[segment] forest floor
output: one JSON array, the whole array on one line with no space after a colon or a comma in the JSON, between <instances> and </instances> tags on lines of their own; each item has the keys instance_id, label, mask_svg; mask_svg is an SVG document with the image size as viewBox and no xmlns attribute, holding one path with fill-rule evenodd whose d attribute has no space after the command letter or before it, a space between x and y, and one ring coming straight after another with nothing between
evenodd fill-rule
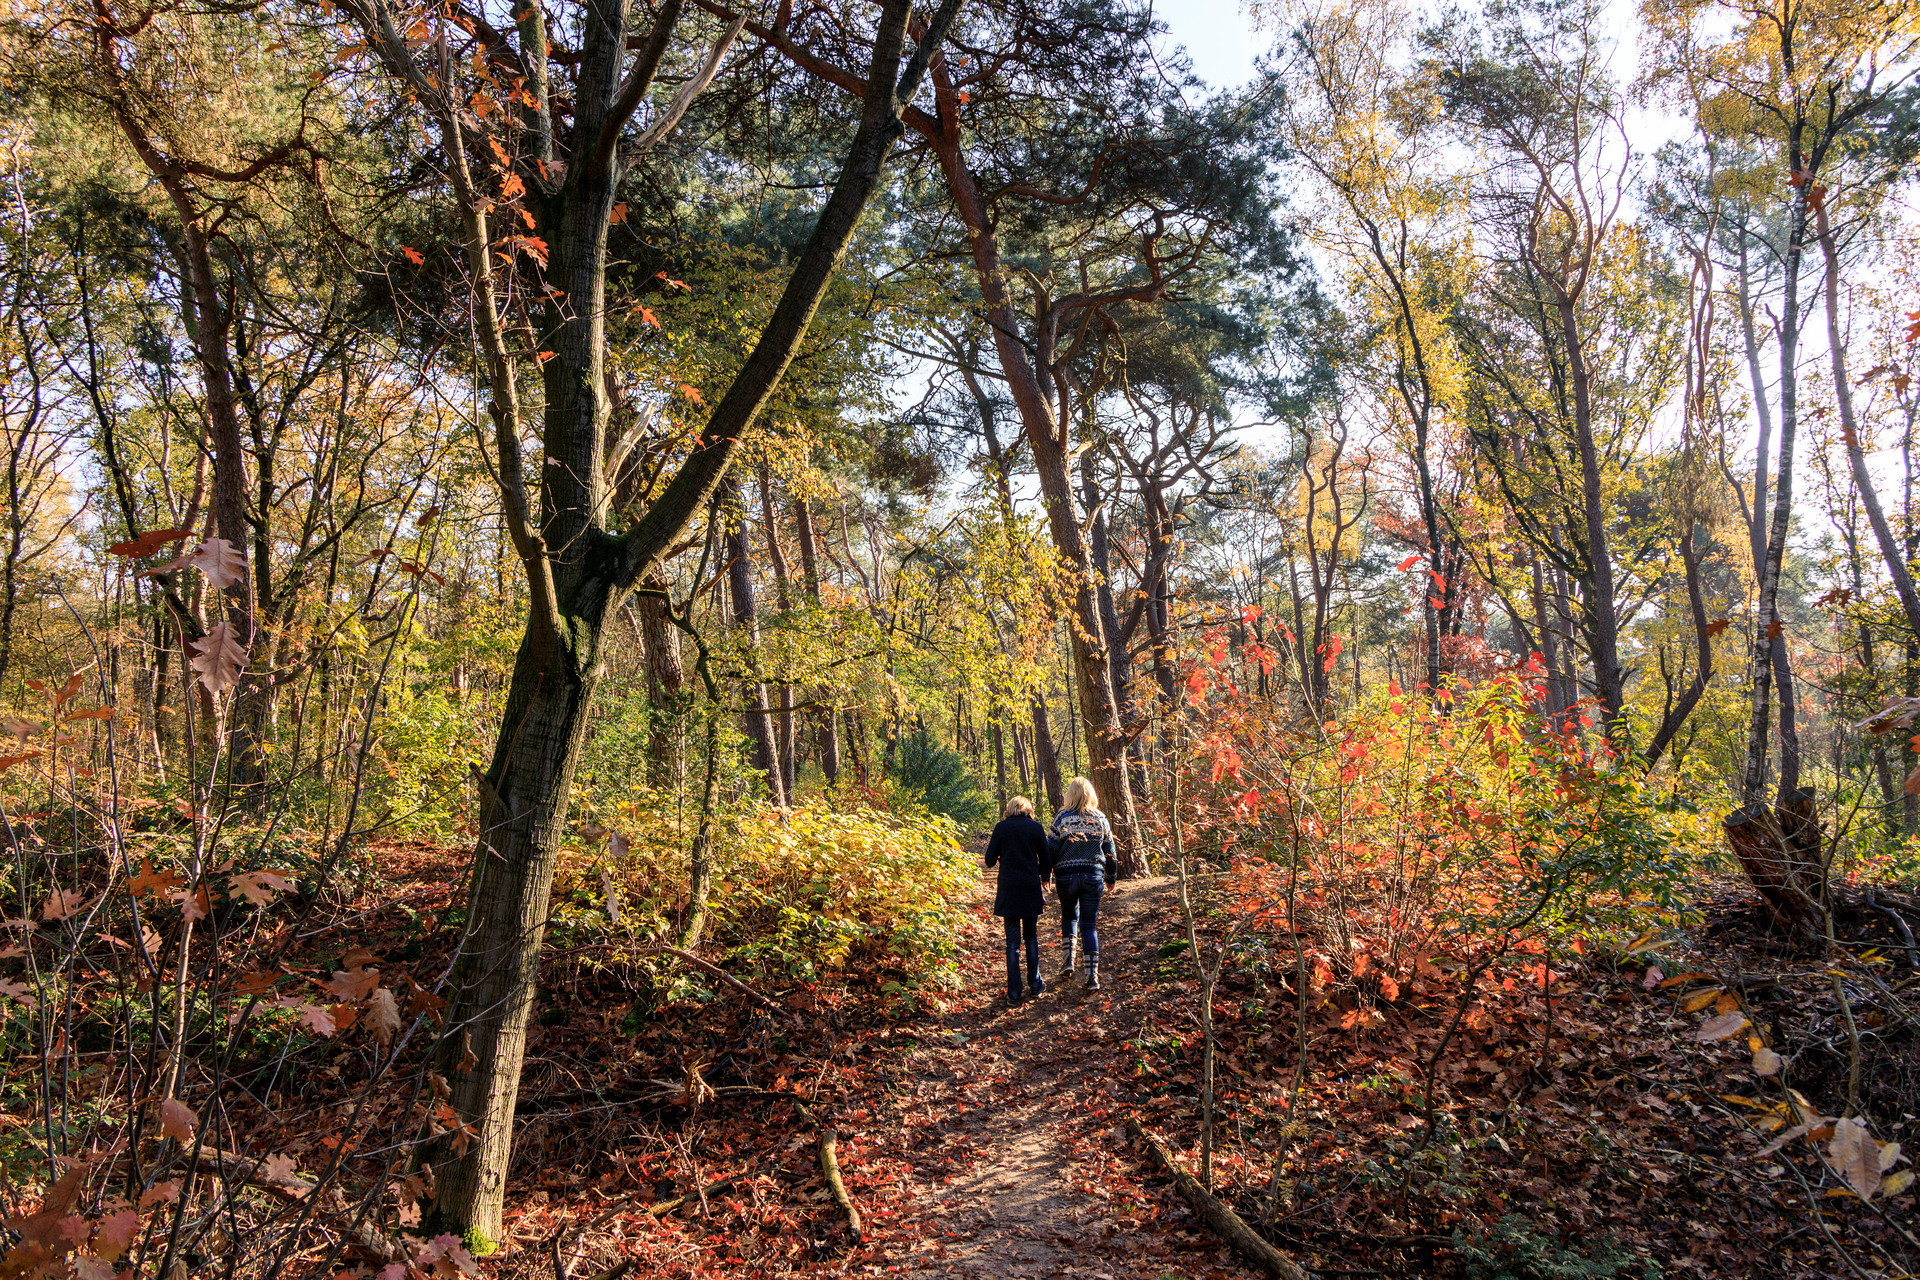
<instances>
[{"instance_id":1,"label":"forest floor","mask_svg":"<svg viewBox=\"0 0 1920 1280\"><path fill-rule=\"evenodd\" d=\"M1137 1117L1197 1172L1198 999L1172 881L1126 881L1101 909L1102 991L1060 982L1057 919L1041 923L1046 995L1009 1008L989 876L970 910L957 991L915 1005L826 981L785 993L777 1014L734 999L669 1008L635 1031L604 987L607 971L548 974L523 1088L506 1251L485 1265L502 1280L723 1276L1091 1277L1095 1280L1200 1280L1253 1275L1193 1215L1122 1130ZM1750 1007L1791 1058L1794 1087L1832 1117L1847 1097L1848 1048L1836 1040L1831 963L1750 948L1751 902L1729 889L1702 903L1704 922L1655 960L1642 954L1568 960L1545 999L1522 964L1489 973L1452 1039L1441 1039L1456 999L1438 973L1366 1018L1333 1004L1310 1014L1308 1072L1269 1237L1315 1275L1451 1275L1475 1280L1560 1280L1564 1277L1895 1277L1913 1274L1914 1190L1863 1204L1805 1139L1768 1152L1779 1085L1754 1077L1745 1042L1697 1039L1704 1012L1685 1008L1715 974L1741 974ZM1230 970L1217 997L1222 1105L1215 1189L1252 1221L1268 1206L1274 1145L1296 1064L1294 1015L1282 975ZM1915 1143L1920 1033L1876 1013L1854 992L1869 1044L1856 1089L1876 1140ZM839 1131L839 1165L867 1228L857 1242L823 1182L815 1148L822 1125ZM1439 1062L1437 1095L1458 1122L1430 1135L1417 1095L1428 1059ZM1883 962L1895 990L1920 980Z\"/></svg>"},{"instance_id":2,"label":"forest floor","mask_svg":"<svg viewBox=\"0 0 1920 1280\"><path fill-rule=\"evenodd\" d=\"M1166 998L1154 971L1169 922L1179 920L1173 880L1154 878L1128 882L1105 897L1100 915L1102 989L1086 990L1083 967L1070 981L1058 978L1063 956L1055 919L1041 918L1046 993L1014 1007L1006 1004L999 920L986 916L967 959L967 994L943 1021L945 1034L911 1051L908 1062L913 1082L890 1092L872 1126L890 1154L916 1156L917 1172L893 1216L889 1269L913 1277L1010 1277L1083 1276L1102 1280L1224 1274L1230 1261L1223 1247L1187 1224L1166 1219L1171 1206L1115 1170L1127 1157L1122 1125L1127 1112L1116 1092L1125 1073L1127 1042L1152 1021L1152 1008Z\"/></svg>"}]
</instances>

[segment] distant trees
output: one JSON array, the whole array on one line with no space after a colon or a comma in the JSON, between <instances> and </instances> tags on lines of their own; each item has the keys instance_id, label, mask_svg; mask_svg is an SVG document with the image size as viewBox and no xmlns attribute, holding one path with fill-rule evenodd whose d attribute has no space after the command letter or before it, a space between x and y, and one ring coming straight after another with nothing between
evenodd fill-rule
<instances>
[{"instance_id":1,"label":"distant trees","mask_svg":"<svg viewBox=\"0 0 1920 1280\"><path fill-rule=\"evenodd\" d=\"M1069 10L1024 3L1000 9L971 11L956 38L955 53L932 66L933 110L906 113L916 150L939 183L955 240L941 249L969 259L983 345L1018 420L1055 548L1075 578L1069 638L1093 777L1117 825L1126 875L1144 871L1144 854L1126 761L1131 734L1114 681L1114 611L1101 609L1103 577L1094 546L1102 511L1085 509L1074 474L1080 434L1102 386L1096 355L1120 308L1163 305L1219 254L1236 254L1244 266L1275 257L1281 245L1255 133L1234 104L1189 108L1152 65L1148 10L1119 3ZM858 80L845 69L848 30L822 12L746 27L805 74L857 97ZM702 6L727 21L734 11L702 0Z\"/></svg>"}]
</instances>

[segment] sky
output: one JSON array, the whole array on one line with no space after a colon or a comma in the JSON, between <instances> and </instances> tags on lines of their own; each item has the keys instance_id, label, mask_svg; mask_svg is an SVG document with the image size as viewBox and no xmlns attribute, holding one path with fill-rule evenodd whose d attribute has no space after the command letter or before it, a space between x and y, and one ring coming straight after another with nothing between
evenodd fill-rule
<instances>
[{"instance_id":1,"label":"sky","mask_svg":"<svg viewBox=\"0 0 1920 1280\"><path fill-rule=\"evenodd\" d=\"M1232 87L1252 77L1254 58L1271 47L1272 32L1256 32L1244 12L1240 0L1156 0L1155 13L1167 24L1172 42L1184 46L1193 60L1195 73L1214 87Z\"/></svg>"}]
</instances>

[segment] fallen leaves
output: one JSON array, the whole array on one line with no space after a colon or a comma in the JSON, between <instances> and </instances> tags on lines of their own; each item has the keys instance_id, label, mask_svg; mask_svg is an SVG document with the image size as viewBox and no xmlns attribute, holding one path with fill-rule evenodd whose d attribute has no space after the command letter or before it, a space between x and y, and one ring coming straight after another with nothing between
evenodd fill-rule
<instances>
[{"instance_id":1,"label":"fallen leaves","mask_svg":"<svg viewBox=\"0 0 1920 1280\"><path fill-rule=\"evenodd\" d=\"M1718 1015L1704 1023L1695 1034L1695 1039L1703 1044L1727 1039L1737 1034L1747 1026L1749 1021L1746 1015L1738 1009L1730 1012Z\"/></svg>"}]
</instances>

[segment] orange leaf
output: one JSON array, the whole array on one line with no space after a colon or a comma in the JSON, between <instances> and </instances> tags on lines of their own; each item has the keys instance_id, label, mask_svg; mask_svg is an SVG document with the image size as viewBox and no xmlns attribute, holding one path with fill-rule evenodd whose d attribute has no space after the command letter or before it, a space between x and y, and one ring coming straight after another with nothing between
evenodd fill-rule
<instances>
[{"instance_id":1,"label":"orange leaf","mask_svg":"<svg viewBox=\"0 0 1920 1280\"><path fill-rule=\"evenodd\" d=\"M402 246L401 251L405 256L414 266L424 265L424 256L414 248L406 246Z\"/></svg>"}]
</instances>

